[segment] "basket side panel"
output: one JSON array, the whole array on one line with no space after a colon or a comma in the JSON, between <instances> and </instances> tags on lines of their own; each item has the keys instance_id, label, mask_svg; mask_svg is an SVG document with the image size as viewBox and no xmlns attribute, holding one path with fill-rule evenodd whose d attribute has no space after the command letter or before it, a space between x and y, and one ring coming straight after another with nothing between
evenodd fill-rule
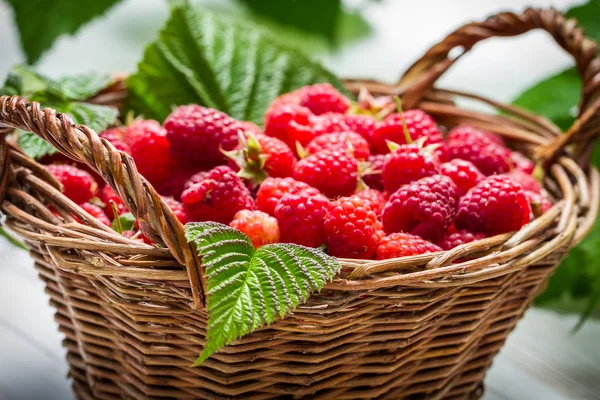
<instances>
[{"instance_id":1,"label":"basket side panel","mask_svg":"<svg viewBox=\"0 0 600 400\"><path fill-rule=\"evenodd\" d=\"M75 315L74 323L86 327L75 332L79 339L65 342L71 351L69 360L77 385L89 384L88 392L99 398L113 394L125 398L248 398L299 397L348 399L369 398L467 398L481 394L481 383L489 366L510 332L545 282L556 261L555 253L552 258L504 276L459 288L426 289L408 287L357 293L323 292L298 309L292 316L226 347L198 368L189 368L204 344L206 315L200 312L190 313L187 304L166 294L161 301L144 295L137 285L126 281L102 278L89 280L94 292L93 307L102 308L94 316L105 326L101 329L94 324L92 335L88 312ZM77 355L77 340L86 344L86 353ZM79 309L80 296L73 293L70 300ZM148 291L160 291L158 287L148 287ZM106 338L99 344L97 335Z\"/></svg>"}]
</instances>

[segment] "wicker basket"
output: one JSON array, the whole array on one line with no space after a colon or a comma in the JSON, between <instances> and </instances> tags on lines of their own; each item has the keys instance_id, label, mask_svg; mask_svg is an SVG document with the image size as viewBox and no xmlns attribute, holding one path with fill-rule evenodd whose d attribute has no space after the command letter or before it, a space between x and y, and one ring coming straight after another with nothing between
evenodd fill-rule
<instances>
[{"instance_id":1,"label":"wicker basket","mask_svg":"<svg viewBox=\"0 0 600 400\"><path fill-rule=\"evenodd\" d=\"M160 249L128 240L93 219L58 190L59 186L40 165L25 156L7 139L9 128L0 133L0 196L7 226L22 236L29 246L62 332L75 393L81 399L148 398L173 398L186 399L304 397L331 399L386 398L467 398L481 396L483 375L506 338L564 254L588 232L598 212L600 179L597 171L574 161L585 160L600 124L597 117L600 70L595 43L583 37L581 29L554 10L529 10L520 15L505 13L460 28L430 50L408 70L397 86L368 81L347 81L351 91L365 85L376 94L401 94L407 107L419 107L432 114L445 129L463 122L501 134L513 145L546 162L548 174L544 185L557 201L552 209L519 232L490 238L445 252L383 261L341 260L345 272L288 317L221 350L196 369L189 367L203 348L207 317L204 308L202 269L194 250L186 243L181 225L156 192L137 172L134 162L85 126L75 126L67 116L17 97L0 97L0 124L33 132L52 143L61 153L92 166L120 194L148 237L167 245ZM551 122L525 111L464 93L432 89L434 81L457 60L448 58L449 51L461 46L465 53L480 40L495 36L515 36L537 28L547 30L575 59L584 84L580 118L565 136ZM458 108L452 99L466 96L503 112L491 115ZM122 83L92 100L111 104L125 95ZM47 211L49 203L63 218Z\"/></svg>"}]
</instances>

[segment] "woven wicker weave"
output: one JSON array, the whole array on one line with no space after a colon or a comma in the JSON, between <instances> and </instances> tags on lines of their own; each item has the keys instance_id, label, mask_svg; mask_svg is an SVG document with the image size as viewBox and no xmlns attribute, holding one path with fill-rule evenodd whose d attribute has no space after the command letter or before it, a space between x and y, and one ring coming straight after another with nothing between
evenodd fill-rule
<instances>
[{"instance_id":1,"label":"woven wicker weave","mask_svg":"<svg viewBox=\"0 0 600 400\"><path fill-rule=\"evenodd\" d=\"M29 247L62 331L75 392L81 399L148 398L235 398L309 397L327 399L390 398L467 398L481 396L483 375L506 338L566 251L586 235L598 213L600 179L597 171L573 160L585 160L600 122L597 117L600 70L594 42L584 38L580 29L554 10L528 10L521 15L506 13L460 28L430 50L410 68L396 87L369 81L347 81L351 91L365 85L376 94L402 94L406 106L423 108L446 128L463 122L501 134L517 148L546 161L548 173L544 185L556 200L554 208L522 230L462 246L447 252L383 261L341 260L344 268L340 276L288 317L221 350L198 368L189 367L203 348L207 316L204 310L204 284L199 260L184 238L182 226L154 190L138 173L132 159L84 126L75 126L67 116L17 97L0 97L0 124L37 133L66 155L98 170L140 220L144 234L167 245L160 249L128 240L99 223L60 193L58 185L39 164L27 158L7 139L9 129L0 132L0 196L8 227L22 236ZM548 31L574 58L584 83L580 117L572 130L563 136L555 125L540 117L475 96L431 88L436 79L457 59L448 58L449 51L461 45L465 53L478 41L494 36L513 36L538 28ZM451 100L464 96L503 111L500 116L460 109ZM122 83L92 100L109 104L124 97ZM47 210L50 204L63 218ZM576 138L577 145L564 147Z\"/></svg>"}]
</instances>

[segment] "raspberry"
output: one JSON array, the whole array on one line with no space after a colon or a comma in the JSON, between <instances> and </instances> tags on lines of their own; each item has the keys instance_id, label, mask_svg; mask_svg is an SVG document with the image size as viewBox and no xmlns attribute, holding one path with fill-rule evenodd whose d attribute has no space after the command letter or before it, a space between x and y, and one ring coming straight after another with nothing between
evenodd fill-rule
<instances>
[{"instance_id":1,"label":"raspberry","mask_svg":"<svg viewBox=\"0 0 600 400\"><path fill-rule=\"evenodd\" d=\"M457 213L454 223L457 229L465 229L472 232L480 232L489 236L518 230L530 221L531 209L525 192L518 183L503 175L498 175L487 178L479 183L460 199Z\"/></svg>"},{"instance_id":2,"label":"raspberry","mask_svg":"<svg viewBox=\"0 0 600 400\"><path fill-rule=\"evenodd\" d=\"M95 195L98 186L96 182L89 173L71 165L53 164L45 167L48 172L62 185L64 195L76 203L81 204L86 202L91 199Z\"/></svg>"},{"instance_id":3,"label":"raspberry","mask_svg":"<svg viewBox=\"0 0 600 400\"><path fill-rule=\"evenodd\" d=\"M382 239L377 249L377 259L381 260L409 256L442 251L440 247L420 237L406 233L393 233Z\"/></svg>"},{"instance_id":4,"label":"raspberry","mask_svg":"<svg viewBox=\"0 0 600 400\"><path fill-rule=\"evenodd\" d=\"M353 114L348 114L344 116L344 122L346 123L350 130L359 134L365 139L370 142L377 124L377 120L369 115Z\"/></svg>"},{"instance_id":5,"label":"raspberry","mask_svg":"<svg viewBox=\"0 0 600 400\"><path fill-rule=\"evenodd\" d=\"M458 197L456 186L449 177L441 175L429 176L402 187L391 196L382 212L382 220L385 233L402 232L410 233L428 239L434 239L443 235L451 224L456 212Z\"/></svg>"},{"instance_id":6,"label":"raspberry","mask_svg":"<svg viewBox=\"0 0 600 400\"><path fill-rule=\"evenodd\" d=\"M456 140L463 142L476 143L482 145L487 145L492 144L500 146L504 146L504 142L502 138L495 134L477 129L467 125L459 125L448 132L447 141L450 142Z\"/></svg>"},{"instance_id":7,"label":"raspberry","mask_svg":"<svg viewBox=\"0 0 600 400\"><path fill-rule=\"evenodd\" d=\"M105 139L109 141L117 150L124 152L131 155L131 150L129 145L125 142L124 137L125 139L125 134L121 128L111 128L99 134L100 137Z\"/></svg>"},{"instance_id":8,"label":"raspberry","mask_svg":"<svg viewBox=\"0 0 600 400\"><path fill-rule=\"evenodd\" d=\"M411 139L415 141L421 138L425 138L424 145L438 144L442 142L442 136L437 125L431 116L430 116L423 111L418 109L405 111L403 114ZM395 113L390 115L380 122L373 133L372 144L377 152L381 154L385 154L389 152L387 140L399 144L406 144L406 139L400 114Z\"/></svg>"},{"instance_id":9,"label":"raspberry","mask_svg":"<svg viewBox=\"0 0 600 400\"><path fill-rule=\"evenodd\" d=\"M237 212L230 226L246 234L251 240L255 248L268 244L279 243L280 232L277 219L261 211L242 210Z\"/></svg>"},{"instance_id":10,"label":"raspberry","mask_svg":"<svg viewBox=\"0 0 600 400\"><path fill-rule=\"evenodd\" d=\"M376 213L379 217L387 200L385 195L380 191L373 189L369 189L359 192L354 195L367 201Z\"/></svg>"},{"instance_id":11,"label":"raspberry","mask_svg":"<svg viewBox=\"0 0 600 400\"><path fill-rule=\"evenodd\" d=\"M290 104L286 103L276 108L271 107L267 112L265 116L265 134L269 136L275 137L285 142L290 148L295 149L296 141L300 141L303 145L309 142L314 136L310 124L310 119L313 114L305 107L300 106L296 104Z\"/></svg>"},{"instance_id":12,"label":"raspberry","mask_svg":"<svg viewBox=\"0 0 600 400\"><path fill-rule=\"evenodd\" d=\"M552 207L552 203L544 196L542 194L526 190L525 189L525 193L528 199L534 217L536 218L542 215L546 212Z\"/></svg>"},{"instance_id":13,"label":"raspberry","mask_svg":"<svg viewBox=\"0 0 600 400\"><path fill-rule=\"evenodd\" d=\"M536 193L541 193L542 188L539 182L531 175L527 173L520 169L515 169L506 174L509 177L515 182L521 185L524 190L529 191Z\"/></svg>"},{"instance_id":14,"label":"raspberry","mask_svg":"<svg viewBox=\"0 0 600 400\"><path fill-rule=\"evenodd\" d=\"M320 192L316 189L311 187L307 184L296 180L292 178L267 178L259 187L256 197L256 208L270 215L275 215L275 208L283 196L289 193L296 194L304 191L308 191L314 195Z\"/></svg>"},{"instance_id":15,"label":"raspberry","mask_svg":"<svg viewBox=\"0 0 600 400\"><path fill-rule=\"evenodd\" d=\"M177 219L183 224L190 222L189 216L187 214L182 203L170 197L161 196L163 200L169 207L173 212Z\"/></svg>"},{"instance_id":16,"label":"raspberry","mask_svg":"<svg viewBox=\"0 0 600 400\"><path fill-rule=\"evenodd\" d=\"M344 113L350 106L350 101L331 85L327 83L317 84L300 89L300 105L306 107L311 110L314 114L319 115L323 114L327 112Z\"/></svg>"},{"instance_id":17,"label":"raspberry","mask_svg":"<svg viewBox=\"0 0 600 400\"><path fill-rule=\"evenodd\" d=\"M258 136L259 135L263 135L264 131L257 125L252 122L248 121L240 121L241 128L242 128L244 132L249 133L251 133Z\"/></svg>"},{"instance_id":18,"label":"raspberry","mask_svg":"<svg viewBox=\"0 0 600 400\"><path fill-rule=\"evenodd\" d=\"M515 168L515 169L519 169L530 175L533 174L535 168L535 164L529 159L524 155L522 153L513 151L511 154L511 160Z\"/></svg>"},{"instance_id":19,"label":"raspberry","mask_svg":"<svg viewBox=\"0 0 600 400\"><path fill-rule=\"evenodd\" d=\"M93 204L85 202L87 203L80 204L80 207L93 217L103 224L110 227L112 225L110 220L106 214L103 209Z\"/></svg>"},{"instance_id":20,"label":"raspberry","mask_svg":"<svg viewBox=\"0 0 600 400\"><path fill-rule=\"evenodd\" d=\"M171 152L173 157L186 165L201 165L212 167L224 163L227 157L220 150L230 151L238 144L238 133L244 132L244 124L220 111L196 105L187 105L179 107L173 111L165 121L164 126L167 132L167 137L171 145Z\"/></svg>"},{"instance_id":21,"label":"raspberry","mask_svg":"<svg viewBox=\"0 0 600 400\"><path fill-rule=\"evenodd\" d=\"M459 159L455 159L440 166L440 174L450 177L456 185L458 190L458 195L461 197L467 193L472 187L485 178L485 177L471 162Z\"/></svg>"},{"instance_id":22,"label":"raspberry","mask_svg":"<svg viewBox=\"0 0 600 400\"><path fill-rule=\"evenodd\" d=\"M473 164L486 176L508 172L511 168L512 164L510 160L510 150L495 144L483 144L473 141L452 140L446 144L445 148L447 156L449 160L460 159L469 161Z\"/></svg>"},{"instance_id":23,"label":"raspberry","mask_svg":"<svg viewBox=\"0 0 600 400\"><path fill-rule=\"evenodd\" d=\"M487 236L481 233L472 233L465 230L461 230L450 234L445 237L437 244L444 250L449 250L460 245L483 239Z\"/></svg>"},{"instance_id":24,"label":"raspberry","mask_svg":"<svg viewBox=\"0 0 600 400\"><path fill-rule=\"evenodd\" d=\"M357 159L364 160L368 158L370 154L370 148L367 140L357 133L349 131L344 132L324 134L313 139L308 145L306 149L309 154L314 154L326 150L336 150L344 152L348 152Z\"/></svg>"},{"instance_id":25,"label":"raspberry","mask_svg":"<svg viewBox=\"0 0 600 400\"><path fill-rule=\"evenodd\" d=\"M226 166L219 166L207 172L201 172L191 177L181 197L186 212L191 220L198 221L214 221L227 224L230 222L238 211L245 209L254 210L254 202L249 191L233 170Z\"/></svg>"},{"instance_id":26,"label":"raspberry","mask_svg":"<svg viewBox=\"0 0 600 400\"><path fill-rule=\"evenodd\" d=\"M183 166L171 172L172 173L162 185L158 189L159 193L164 196L168 197L172 197L177 200L180 200L183 191L186 183L192 176L200 172L204 171L204 167L197 167L199 166L191 167Z\"/></svg>"},{"instance_id":27,"label":"raspberry","mask_svg":"<svg viewBox=\"0 0 600 400\"><path fill-rule=\"evenodd\" d=\"M367 161L369 166L366 172L362 177L364 182L369 188L376 189L382 191L383 189L383 179L382 175L384 167L386 155L380 154L370 155Z\"/></svg>"},{"instance_id":28,"label":"raspberry","mask_svg":"<svg viewBox=\"0 0 600 400\"><path fill-rule=\"evenodd\" d=\"M318 247L325 244L326 240L324 224L325 217L329 203L328 199L321 194L314 194L304 191L296 194L290 193L283 196L275 209L275 217L277 218L281 234L281 242L286 243L294 243L309 247Z\"/></svg>"},{"instance_id":29,"label":"raspberry","mask_svg":"<svg viewBox=\"0 0 600 400\"><path fill-rule=\"evenodd\" d=\"M293 177L297 180L305 182L321 191L322 193L331 198L349 195L355 191L358 183L358 175L359 163L355 158L343 152L326 150L316 154L311 155L297 162Z\"/></svg>"},{"instance_id":30,"label":"raspberry","mask_svg":"<svg viewBox=\"0 0 600 400\"><path fill-rule=\"evenodd\" d=\"M247 179L254 183L260 183L269 176L276 177L288 177L292 175L296 161L295 155L286 143L274 137L267 136L262 134L257 136L251 135L247 138L241 138L239 144L235 150L226 153L231 158L229 165L234 171L241 171L238 175L243 178Z\"/></svg>"},{"instance_id":31,"label":"raspberry","mask_svg":"<svg viewBox=\"0 0 600 400\"><path fill-rule=\"evenodd\" d=\"M167 139L165 130L155 121L138 121L129 128L136 126L133 134L127 134L131 139L131 154L134 159L139 172L143 176L153 185L160 186L163 182L167 180L172 170L176 169L176 163L171 159L170 152L170 145Z\"/></svg>"},{"instance_id":32,"label":"raspberry","mask_svg":"<svg viewBox=\"0 0 600 400\"><path fill-rule=\"evenodd\" d=\"M311 117L310 121L312 130L314 137L329 133L337 133L351 131L349 126L346 121L347 116L342 114L328 112L319 116Z\"/></svg>"},{"instance_id":33,"label":"raspberry","mask_svg":"<svg viewBox=\"0 0 600 400\"><path fill-rule=\"evenodd\" d=\"M129 211L123 201L118 195L112 188L111 186L107 185L101 190L99 197L105 205L104 211L108 215L111 220L115 218L111 201L115 203L119 215L129 212Z\"/></svg>"},{"instance_id":34,"label":"raspberry","mask_svg":"<svg viewBox=\"0 0 600 400\"><path fill-rule=\"evenodd\" d=\"M127 127L124 134L124 140L126 144L130 147L134 144L140 139L148 136L148 132L152 132L161 130L160 124L156 121L152 120L136 120Z\"/></svg>"},{"instance_id":35,"label":"raspberry","mask_svg":"<svg viewBox=\"0 0 600 400\"><path fill-rule=\"evenodd\" d=\"M329 254L336 257L363 259L370 259L374 257L377 247L382 236L381 225L374 210L369 201L357 196L352 196L345 198L341 198L331 203L328 209L324 222L327 246Z\"/></svg>"},{"instance_id":36,"label":"raspberry","mask_svg":"<svg viewBox=\"0 0 600 400\"><path fill-rule=\"evenodd\" d=\"M286 104L294 104L299 105L301 96L301 89L300 89L287 93L281 95L273 101L267 110L265 114L267 115Z\"/></svg>"},{"instance_id":37,"label":"raspberry","mask_svg":"<svg viewBox=\"0 0 600 400\"><path fill-rule=\"evenodd\" d=\"M393 151L386 156L383 171L383 186L388 193L393 193L402 186L425 177L434 175L439 173L439 168L440 162L436 155L422 149L417 144L405 144L399 146Z\"/></svg>"}]
</instances>

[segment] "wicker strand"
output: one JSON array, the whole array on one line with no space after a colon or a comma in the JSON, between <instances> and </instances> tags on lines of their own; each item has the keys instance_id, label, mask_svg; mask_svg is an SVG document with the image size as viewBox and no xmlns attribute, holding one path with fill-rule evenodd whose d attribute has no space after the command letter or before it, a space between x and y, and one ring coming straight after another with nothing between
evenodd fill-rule
<instances>
[{"instance_id":1,"label":"wicker strand","mask_svg":"<svg viewBox=\"0 0 600 400\"><path fill-rule=\"evenodd\" d=\"M0 129L0 203L3 201L7 188L10 175L10 166L9 149L9 145L6 139L11 130L12 129Z\"/></svg>"}]
</instances>

